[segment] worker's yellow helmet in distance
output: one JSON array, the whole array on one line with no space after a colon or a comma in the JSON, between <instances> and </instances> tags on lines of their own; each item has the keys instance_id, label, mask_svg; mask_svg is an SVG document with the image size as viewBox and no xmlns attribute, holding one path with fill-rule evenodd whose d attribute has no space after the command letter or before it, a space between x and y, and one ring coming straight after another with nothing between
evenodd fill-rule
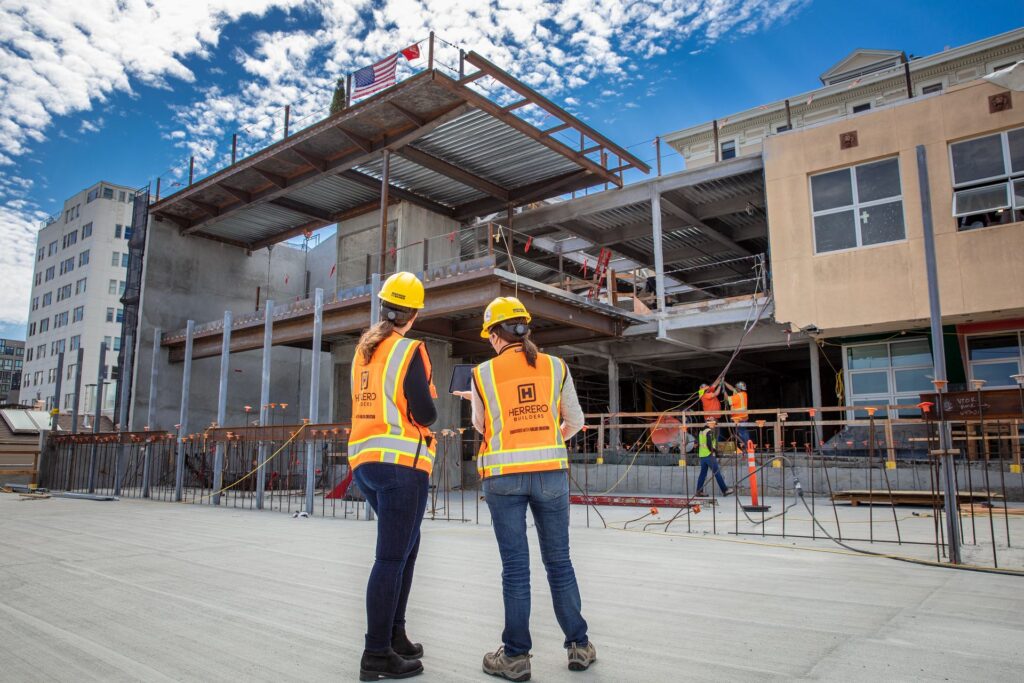
<instances>
[{"instance_id":1,"label":"worker's yellow helmet in distance","mask_svg":"<svg viewBox=\"0 0 1024 683\"><path fill-rule=\"evenodd\" d=\"M419 309L424 308L424 285L414 274L407 272L397 272L386 279L378 296L382 301L406 308Z\"/></svg>"},{"instance_id":2,"label":"worker's yellow helmet in distance","mask_svg":"<svg viewBox=\"0 0 1024 683\"><path fill-rule=\"evenodd\" d=\"M493 326L510 319L525 318L527 324L533 319L523 303L517 297L496 297L485 309L482 328L480 337L485 339L489 337L490 330Z\"/></svg>"}]
</instances>

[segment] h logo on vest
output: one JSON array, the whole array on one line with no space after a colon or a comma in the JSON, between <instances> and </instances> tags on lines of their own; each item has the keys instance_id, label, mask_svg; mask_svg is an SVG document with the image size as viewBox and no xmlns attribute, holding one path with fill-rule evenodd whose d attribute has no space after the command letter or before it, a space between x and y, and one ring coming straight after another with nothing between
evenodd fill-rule
<instances>
[{"instance_id":1,"label":"h logo on vest","mask_svg":"<svg viewBox=\"0 0 1024 683\"><path fill-rule=\"evenodd\" d=\"M519 403L528 403L536 401L536 389L535 384L531 383L529 384L523 384L518 386L518 391Z\"/></svg>"},{"instance_id":2,"label":"h logo on vest","mask_svg":"<svg viewBox=\"0 0 1024 683\"><path fill-rule=\"evenodd\" d=\"M369 379L369 371L365 370L361 372L360 388L363 392L368 389Z\"/></svg>"}]
</instances>

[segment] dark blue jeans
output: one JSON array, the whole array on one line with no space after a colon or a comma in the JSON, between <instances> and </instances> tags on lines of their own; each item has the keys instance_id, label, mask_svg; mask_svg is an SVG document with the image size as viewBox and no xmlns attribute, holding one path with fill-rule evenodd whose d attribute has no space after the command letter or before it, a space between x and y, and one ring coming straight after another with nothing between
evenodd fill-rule
<instances>
[{"instance_id":1,"label":"dark blue jeans","mask_svg":"<svg viewBox=\"0 0 1024 683\"><path fill-rule=\"evenodd\" d=\"M716 456L712 454L704 457L700 457L700 470L696 488L700 492L703 488L709 467L713 473L721 491L725 493L727 487L721 472Z\"/></svg>"},{"instance_id":2,"label":"dark blue jeans","mask_svg":"<svg viewBox=\"0 0 1024 683\"><path fill-rule=\"evenodd\" d=\"M743 425L735 424L734 427L737 440L737 446L740 452L745 453L747 448L747 442L750 438L750 432L748 427Z\"/></svg>"},{"instance_id":3,"label":"dark blue jeans","mask_svg":"<svg viewBox=\"0 0 1024 683\"><path fill-rule=\"evenodd\" d=\"M384 463L367 463L355 469L353 477L378 519L375 562L369 578L366 597L367 631L365 638L365 649L372 652L385 652L390 648L393 627L405 625L405 615L420 543L420 530L428 495L429 477L425 472L400 465Z\"/></svg>"},{"instance_id":4,"label":"dark blue jeans","mask_svg":"<svg viewBox=\"0 0 1024 683\"><path fill-rule=\"evenodd\" d=\"M483 491L489 508L503 566L502 576L505 622L502 638L506 654L515 656L528 653L532 646L529 625L531 605L529 551L527 538L526 511L529 506L533 516L557 620L565 636L564 648L573 643L584 645L588 644L587 625L581 614L581 599L569 552L569 520L570 508L568 478L566 471L544 472L506 475L487 479L483 482Z\"/></svg>"}]
</instances>

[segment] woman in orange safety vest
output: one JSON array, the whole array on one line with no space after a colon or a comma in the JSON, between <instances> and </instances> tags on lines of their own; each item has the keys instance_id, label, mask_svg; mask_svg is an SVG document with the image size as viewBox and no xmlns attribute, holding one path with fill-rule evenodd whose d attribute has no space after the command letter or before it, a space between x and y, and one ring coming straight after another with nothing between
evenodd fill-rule
<instances>
[{"instance_id":1,"label":"woman in orange safety vest","mask_svg":"<svg viewBox=\"0 0 1024 683\"><path fill-rule=\"evenodd\" d=\"M568 368L562 359L539 352L531 337L529 312L516 297L498 297L486 309L481 337L489 341L497 356L474 369L471 391L458 394L472 400L474 426L483 436L477 465L501 555L505 621L501 648L483 657L484 672L520 682L530 677L530 577L526 519L527 506L532 511L558 622L564 634L570 670L584 670L596 660L596 651L587 634L587 624L581 614L581 597L568 551L570 510L566 440L582 428L584 419Z\"/></svg>"},{"instance_id":2,"label":"woman in orange safety vest","mask_svg":"<svg viewBox=\"0 0 1024 683\"><path fill-rule=\"evenodd\" d=\"M435 450L429 426L436 420L431 365L424 343L405 337L424 305L424 285L411 273L399 272L386 279L380 293L382 321L362 333L352 364L352 423L347 455L355 481L378 517L376 555L367 588L366 605L368 623L360 669L360 680L409 677L422 672L423 647L410 641L405 632L406 609L420 542L420 527L426 506L430 476Z\"/></svg>"}]
</instances>

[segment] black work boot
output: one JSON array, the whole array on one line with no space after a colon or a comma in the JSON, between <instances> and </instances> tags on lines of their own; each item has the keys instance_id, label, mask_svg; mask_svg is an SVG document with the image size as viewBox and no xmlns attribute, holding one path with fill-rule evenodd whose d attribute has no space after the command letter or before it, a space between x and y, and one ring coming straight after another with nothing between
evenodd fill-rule
<instances>
[{"instance_id":1,"label":"black work boot","mask_svg":"<svg viewBox=\"0 0 1024 683\"><path fill-rule=\"evenodd\" d=\"M394 626L392 633L392 648L397 654L406 659L420 659L424 653L422 645L418 643L412 643L407 636L404 627L398 626Z\"/></svg>"},{"instance_id":2,"label":"black work boot","mask_svg":"<svg viewBox=\"0 0 1024 683\"><path fill-rule=\"evenodd\" d=\"M360 681L376 681L382 679L394 679L407 678L421 674L423 670L422 664L416 660L407 660L397 654L392 648L384 653L374 653L364 650L360 664Z\"/></svg>"}]
</instances>

